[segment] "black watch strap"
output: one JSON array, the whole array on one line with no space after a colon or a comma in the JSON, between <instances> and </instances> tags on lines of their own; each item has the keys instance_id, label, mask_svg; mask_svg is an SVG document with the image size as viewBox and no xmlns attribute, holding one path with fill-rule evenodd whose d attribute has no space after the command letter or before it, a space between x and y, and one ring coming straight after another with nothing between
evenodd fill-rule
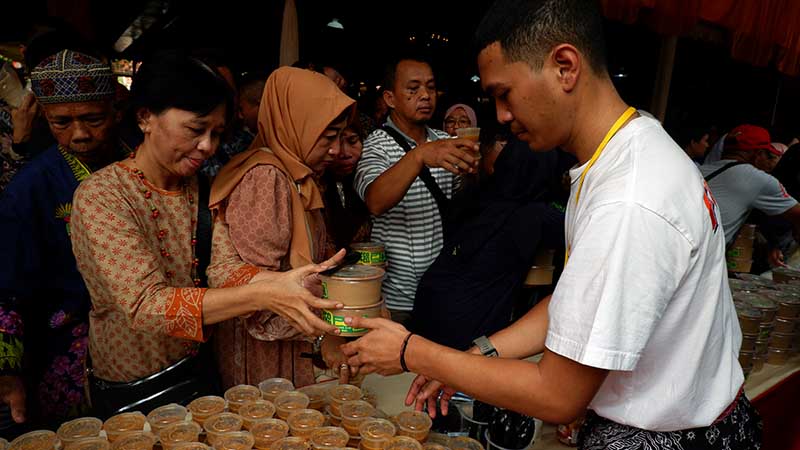
<instances>
[{"instance_id":1,"label":"black watch strap","mask_svg":"<svg viewBox=\"0 0 800 450\"><path fill-rule=\"evenodd\" d=\"M498 352L492 344L490 340L486 336L482 336L472 341L478 348L484 356L491 357L495 357L499 356Z\"/></svg>"}]
</instances>

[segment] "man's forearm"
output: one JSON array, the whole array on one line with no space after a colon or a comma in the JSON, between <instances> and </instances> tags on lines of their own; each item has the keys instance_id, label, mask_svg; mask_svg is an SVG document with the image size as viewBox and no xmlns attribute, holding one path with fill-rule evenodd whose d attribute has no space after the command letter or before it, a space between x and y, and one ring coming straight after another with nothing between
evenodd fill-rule
<instances>
[{"instance_id":1,"label":"man's forearm","mask_svg":"<svg viewBox=\"0 0 800 450\"><path fill-rule=\"evenodd\" d=\"M602 383L607 372L583 366L551 353L546 354L541 363L535 363L513 359L489 358L455 350L436 344L419 336L413 336L406 350L406 360L410 370L441 382L447 386L490 404L520 412L553 423L568 423L583 411Z\"/></svg>"},{"instance_id":2,"label":"man's forearm","mask_svg":"<svg viewBox=\"0 0 800 450\"><path fill-rule=\"evenodd\" d=\"M415 150L412 150L407 153L396 163L374 180L367 188L365 196L365 202L370 213L376 216L380 215L397 205L403 198L418 175L423 166L422 162Z\"/></svg>"},{"instance_id":3,"label":"man's forearm","mask_svg":"<svg viewBox=\"0 0 800 450\"><path fill-rule=\"evenodd\" d=\"M492 335L490 340L501 358L523 359L544 351L548 320L547 310L551 297L547 296L526 314L508 327Z\"/></svg>"}]
</instances>

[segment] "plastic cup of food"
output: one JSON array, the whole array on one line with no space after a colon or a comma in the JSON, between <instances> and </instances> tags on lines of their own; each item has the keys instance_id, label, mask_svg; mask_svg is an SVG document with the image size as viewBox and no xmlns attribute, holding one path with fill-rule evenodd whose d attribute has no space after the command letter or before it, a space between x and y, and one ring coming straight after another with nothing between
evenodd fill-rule
<instances>
[{"instance_id":1,"label":"plastic cup of food","mask_svg":"<svg viewBox=\"0 0 800 450\"><path fill-rule=\"evenodd\" d=\"M245 403L251 402L262 398L262 394L259 388L249 385L238 385L229 389L223 394L228 403L228 407L231 412L238 413L240 407Z\"/></svg>"},{"instance_id":2,"label":"plastic cup of food","mask_svg":"<svg viewBox=\"0 0 800 450\"><path fill-rule=\"evenodd\" d=\"M364 306L374 304L381 300L381 290L382 282L385 276L385 271L380 267L355 264L345 266L331 275L320 275L323 292L322 297L340 302L346 306Z\"/></svg>"},{"instance_id":3,"label":"plastic cup of food","mask_svg":"<svg viewBox=\"0 0 800 450\"><path fill-rule=\"evenodd\" d=\"M216 447L217 440L222 434L231 432L240 431L244 422L243 418L237 414L228 412L224 412L211 416L205 420L204 426L207 436L207 440L210 445Z\"/></svg>"},{"instance_id":4,"label":"plastic cup of food","mask_svg":"<svg viewBox=\"0 0 800 450\"><path fill-rule=\"evenodd\" d=\"M283 392L295 390L293 383L289 380L284 378L272 378L260 382L258 386L262 394L262 398L269 401L274 402L275 397Z\"/></svg>"},{"instance_id":5,"label":"plastic cup of food","mask_svg":"<svg viewBox=\"0 0 800 450\"><path fill-rule=\"evenodd\" d=\"M483 445L478 441L472 438L464 436L457 437L451 438L450 443L450 450L483 450Z\"/></svg>"},{"instance_id":6,"label":"plastic cup of food","mask_svg":"<svg viewBox=\"0 0 800 450\"><path fill-rule=\"evenodd\" d=\"M275 398L274 403L277 413L277 417L283 420L287 420L292 413L299 410L305 409L309 406L310 400L307 395L297 391L289 391L280 394Z\"/></svg>"},{"instance_id":7,"label":"plastic cup of food","mask_svg":"<svg viewBox=\"0 0 800 450\"><path fill-rule=\"evenodd\" d=\"M341 416L337 415L334 414L331 410L331 408L329 404L325 409L325 415L327 418L329 423L334 426L341 426L341 422L342 420Z\"/></svg>"},{"instance_id":8,"label":"plastic cup of food","mask_svg":"<svg viewBox=\"0 0 800 450\"><path fill-rule=\"evenodd\" d=\"M338 449L347 446L350 437L346 431L339 427L325 426L316 429L312 431L309 437L309 442L313 449L318 450L327 450Z\"/></svg>"},{"instance_id":9,"label":"plastic cup of food","mask_svg":"<svg viewBox=\"0 0 800 450\"><path fill-rule=\"evenodd\" d=\"M361 445L365 450L382 450L386 445L390 439L396 435L396 426L386 419L371 418L363 421L359 426L359 434L362 438Z\"/></svg>"},{"instance_id":10,"label":"plastic cup of food","mask_svg":"<svg viewBox=\"0 0 800 450\"><path fill-rule=\"evenodd\" d=\"M355 328L346 323L346 317L374 318L378 318L382 317L384 305L384 301L382 300L372 304L363 306L347 306L337 309L327 309L322 311L322 317L324 321L335 326L339 329L339 335L345 337L355 337L362 336L369 331L365 328Z\"/></svg>"},{"instance_id":11,"label":"plastic cup of food","mask_svg":"<svg viewBox=\"0 0 800 450\"><path fill-rule=\"evenodd\" d=\"M217 450L251 450L254 444L254 436L248 431L238 431L225 433L218 436L214 448Z\"/></svg>"},{"instance_id":12,"label":"plastic cup of food","mask_svg":"<svg viewBox=\"0 0 800 450\"><path fill-rule=\"evenodd\" d=\"M9 445L9 450L51 450L55 448L57 440L57 434L48 430L37 430L22 435L13 440Z\"/></svg>"},{"instance_id":13,"label":"plastic cup of food","mask_svg":"<svg viewBox=\"0 0 800 450\"><path fill-rule=\"evenodd\" d=\"M146 417L140 412L131 412L129 413L124 413L113 416L104 422L103 428L106 432L108 439L111 443L115 442L123 433L134 431L143 431L146 421Z\"/></svg>"},{"instance_id":14,"label":"plastic cup of food","mask_svg":"<svg viewBox=\"0 0 800 450\"><path fill-rule=\"evenodd\" d=\"M774 348L769 348L766 363L774 365L785 365L791 355L791 351L790 350Z\"/></svg>"},{"instance_id":15,"label":"plastic cup of food","mask_svg":"<svg viewBox=\"0 0 800 450\"><path fill-rule=\"evenodd\" d=\"M254 447L260 450L268 450L275 441L287 437L289 432L289 425L284 421L272 418L274 419L265 419L254 424L250 431L254 438Z\"/></svg>"},{"instance_id":16,"label":"plastic cup of food","mask_svg":"<svg viewBox=\"0 0 800 450\"><path fill-rule=\"evenodd\" d=\"M783 349L791 349L795 337L795 333L783 333L773 332L771 336L770 347L774 348Z\"/></svg>"},{"instance_id":17,"label":"plastic cup of food","mask_svg":"<svg viewBox=\"0 0 800 450\"><path fill-rule=\"evenodd\" d=\"M542 266L534 265L529 270L524 282L525 286L540 286L552 284L555 267L551 265L547 266Z\"/></svg>"},{"instance_id":18,"label":"plastic cup of food","mask_svg":"<svg viewBox=\"0 0 800 450\"><path fill-rule=\"evenodd\" d=\"M115 441L111 445L111 450L152 450L157 441L157 437L153 433L145 431L134 431L124 433Z\"/></svg>"},{"instance_id":19,"label":"plastic cup of food","mask_svg":"<svg viewBox=\"0 0 800 450\"><path fill-rule=\"evenodd\" d=\"M329 401L330 411L333 415L341 417L341 412L340 408L342 403L349 401L360 400L362 396L362 390L355 386L347 384L341 384L331 388L329 391Z\"/></svg>"},{"instance_id":20,"label":"plastic cup of food","mask_svg":"<svg viewBox=\"0 0 800 450\"><path fill-rule=\"evenodd\" d=\"M420 442L424 442L429 434L432 424L432 420L427 414L417 411L404 411L396 416L397 434L399 436L406 436L414 439Z\"/></svg>"},{"instance_id":21,"label":"plastic cup of food","mask_svg":"<svg viewBox=\"0 0 800 450\"><path fill-rule=\"evenodd\" d=\"M297 390L308 396L309 400L308 408L318 410L322 412L327 404L328 394L328 387L321 385L309 385Z\"/></svg>"},{"instance_id":22,"label":"plastic cup of food","mask_svg":"<svg viewBox=\"0 0 800 450\"><path fill-rule=\"evenodd\" d=\"M796 318L789 318L778 316L775 320L775 326L774 331L777 333L785 333L787 334L794 333L796 325Z\"/></svg>"},{"instance_id":23,"label":"plastic cup of food","mask_svg":"<svg viewBox=\"0 0 800 450\"><path fill-rule=\"evenodd\" d=\"M82 438L72 442L71 444L64 446L64 450L110 450L110 444L106 438L102 437L90 437L86 438Z\"/></svg>"},{"instance_id":24,"label":"plastic cup of food","mask_svg":"<svg viewBox=\"0 0 800 450\"><path fill-rule=\"evenodd\" d=\"M287 420L290 430L292 436L304 438L308 438L314 429L324 426L325 418L323 414L318 411L310 409L302 409L292 413Z\"/></svg>"},{"instance_id":25,"label":"plastic cup of food","mask_svg":"<svg viewBox=\"0 0 800 450\"><path fill-rule=\"evenodd\" d=\"M188 411L185 407L173 403L156 408L147 415L147 420L151 427L154 434L159 435L162 429L171 424L178 422L184 421L187 415Z\"/></svg>"},{"instance_id":26,"label":"plastic cup of food","mask_svg":"<svg viewBox=\"0 0 800 450\"><path fill-rule=\"evenodd\" d=\"M360 433L359 427L363 421L374 416L376 412L375 408L368 402L361 400L355 400L342 403L340 406L342 425L345 430L352 436L360 436L359 431Z\"/></svg>"},{"instance_id":27,"label":"plastic cup of food","mask_svg":"<svg viewBox=\"0 0 800 450\"><path fill-rule=\"evenodd\" d=\"M84 417L63 423L58 429L56 434L64 447L68 447L77 440L84 438L98 437L102 429L103 423L100 419L92 417Z\"/></svg>"},{"instance_id":28,"label":"plastic cup of food","mask_svg":"<svg viewBox=\"0 0 800 450\"><path fill-rule=\"evenodd\" d=\"M197 442L202 429L198 424L193 421L188 422L184 421L174 423L163 428L159 434L160 442L163 450L173 450L179 444Z\"/></svg>"},{"instance_id":29,"label":"plastic cup of food","mask_svg":"<svg viewBox=\"0 0 800 450\"><path fill-rule=\"evenodd\" d=\"M384 448L384 450L423 450L422 444L418 441L412 438L405 436L396 436L391 438Z\"/></svg>"},{"instance_id":30,"label":"plastic cup of food","mask_svg":"<svg viewBox=\"0 0 800 450\"><path fill-rule=\"evenodd\" d=\"M203 443L197 442L187 443L177 444L174 448L174 450L212 450L212 448L207 445Z\"/></svg>"},{"instance_id":31,"label":"plastic cup of food","mask_svg":"<svg viewBox=\"0 0 800 450\"><path fill-rule=\"evenodd\" d=\"M757 334L762 320L762 312L755 308L744 306L736 309L742 333Z\"/></svg>"},{"instance_id":32,"label":"plastic cup of food","mask_svg":"<svg viewBox=\"0 0 800 450\"><path fill-rule=\"evenodd\" d=\"M256 423L262 420L273 418L277 409L272 402L262 399L246 403L241 406L239 410L239 415L242 416L244 422L243 424L244 428L248 430Z\"/></svg>"},{"instance_id":33,"label":"plastic cup of food","mask_svg":"<svg viewBox=\"0 0 800 450\"><path fill-rule=\"evenodd\" d=\"M278 440L273 443L270 450L308 450L308 444L306 439L297 437L287 437Z\"/></svg>"},{"instance_id":34,"label":"plastic cup of food","mask_svg":"<svg viewBox=\"0 0 800 450\"><path fill-rule=\"evenodd\" d=\"M187 407L188 411L192 413L192 419L201 426L203 426L206 419L211 416L225 411L226 402L224 398L217 396L205 396L196 399L189 403Z\"/></svg>"},{"instance_id":35,"label":"plastic cup of food","mask_svg":"<svg viewBox=\"0 0 800 450\"><path fill-rule=\"evenodd\" d=\"M464 128L459 128L455 130L458 138L468 139L474 142L478 142L480 138L480 127L466 127Z\"/></svg>"},{"instance_id":36,"label":"plastic cup of food","mask_svg":"<svg viewBox=\"0 0 800 450\"><path fill-rule=\"evenodd\" d=\"M755 356L754 352L748 351L740 351L739 356L739 360L740 364L742 367L746 366L751 365L753 361L753 357Z\"/></svg>"}]
</instances>

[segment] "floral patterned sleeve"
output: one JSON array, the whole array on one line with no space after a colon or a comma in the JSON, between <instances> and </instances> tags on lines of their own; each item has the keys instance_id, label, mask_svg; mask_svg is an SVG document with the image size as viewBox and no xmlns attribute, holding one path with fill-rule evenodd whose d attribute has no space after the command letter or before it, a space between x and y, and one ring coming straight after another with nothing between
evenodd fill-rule
<instances>
[{"instance_id":1,"label":"floral patterned sleeve","mask_svg":"<svg viewBox=\"0 0 800 450\"><path fill-rule=\"evenodd\" d=\"M190 240L189 219L195 212L180 210L187 204L183 198L166 196L153 192L153 197L159 194L161 206L159 220L149 220L149 208L141 193L130 194L124 182L98 178L97 175L112 176L109 172L95 174L81 184L74 197L71 221L73 250L80 271L92 297L93 308L99 314L112 314L123 319L133 331L165 335L203 342L202 303L206 288L193 288L191 278L182 273L191 261L191 248L180 244ZM159 251L155 239L160 225L169 230L166 241L171 254L167 259ZM164 259L174 261L172 266L164 266Z\"/></svg>"},{"instance_id":2,"label":"floral patterned sleeve","mask_svg":"<svg viewBox=\"0 0 800 450\"><path fill-rule=\"evenodd\" d=\"M23 344L23 323L19 314L12 309L11 305L0 306L0 375L7 375L18 374L22 368Z\"/></svg>"}]
</instances>

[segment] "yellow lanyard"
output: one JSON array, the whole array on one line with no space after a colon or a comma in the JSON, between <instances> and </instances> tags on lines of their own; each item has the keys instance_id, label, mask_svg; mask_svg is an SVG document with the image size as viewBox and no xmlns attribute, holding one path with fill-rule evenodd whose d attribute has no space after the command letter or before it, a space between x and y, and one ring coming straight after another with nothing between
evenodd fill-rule
<instances>
[{"instance_id":1,"label":"yellow lanyard","mask_svg":"<svg viewBox=\"0 0 800 450\"><path fill-rule=\"evenodd\" d=\"M575 198L575 204L577 207L586 175L598 159L606 147L608 143L637 110L633 107L629 107L616 121L607 133L595 151L593 155L586 165L581 174L579 179L579 183ZM571 247L571 244L568 244L565 254L565 267L568 260Z\"/></svg>"}]
</instances>

